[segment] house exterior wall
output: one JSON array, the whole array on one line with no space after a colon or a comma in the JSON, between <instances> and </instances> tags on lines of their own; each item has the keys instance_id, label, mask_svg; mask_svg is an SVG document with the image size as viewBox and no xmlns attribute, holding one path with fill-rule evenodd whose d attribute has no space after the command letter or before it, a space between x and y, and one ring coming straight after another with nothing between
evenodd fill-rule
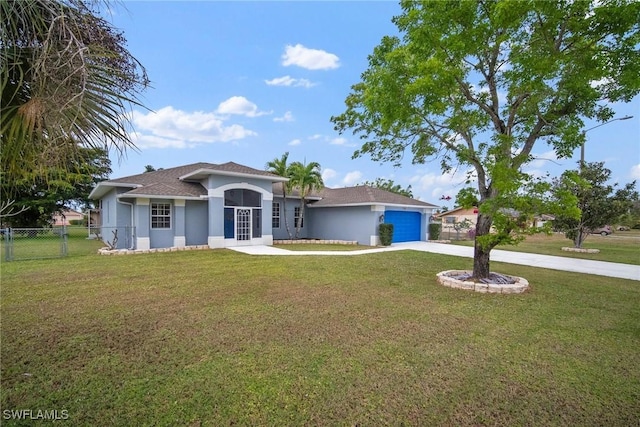
<instances>
[{"instance_id":1,"label":"house exterior wall","mask_svg":"<svg viewBox=\"0 0 640 427\"><path fill-rule=\"evenodd\" d=\"M133 229L131 228L132 208L131 206L118 200L117 195L127 190L118 188L107 193L101 200L101 215L100 234L103 241L109 245L114 245L116 249L127 249L133 247L134 243L132 236Z\"/></svg>"},{"instance_id":2,"label":"house exterior wall","mask_svg":"<svg viewBox=\"0 0 640 427\"><path fill-rule=\"evenodd\" d=\"M274 197L272 203L280 203L281 215L280 228L272 228L273 239L281 240L285 240L289 239L285 223L285 215L291 232L291 236L294 237L296 232L295 226L295 208L300 206L300 199L293 199L287 198L286 205L286 213L284 209L282 197ZM309 226L312 222L309 218L309 213L312 209L307 206L304 210L303 219L303 227L300 229L299 238L305 238L312 237L309 231ZM272 222L272 207L270 207L268 214L269 225L271 226Z\"/></svg>"},{"instance_id":3,"label":"house exterior wall","mask_svg":"<svg viewBox=\"0 0 640 427\"><path fill-rule=\"evenodd\" d=\"M207 241L210 247L215 248L234 246L240 244L272 244L273 240L272 229L272 185L270 180L212 175L207 179L209 217L208 218L208 237ZM224 191L233 189L249 189L261 193L262 214L259 227L253 224L252 229L253 234L260 228L261 237L254 237L249 241L241 243L234 239L230 238L225 238L224 227Z\"/></svg>"},{"instance_id":4,"label":"house exterior wall","mask_svg":"<svg viewBox=\"0 0 640 427\"><path fill-rule=\"evenodd\" d=\"M208 220L208 203L205 201L197 201L187 200L185 207L185 243L187 246L198 245L203 245L207 244L209 218Z\"/></svg>"},{"instance_id":5,"label":"house exterior wall","mask_svg":"<svg viewBox=\"0 0 640 427\"><path fill-rule=\"evenodd\" d=\"M378 236L378 231L379 217L383 212L372 210L372 206L348 206L346 207L329 207L307 208L309 229L309 236L317 239L339 240L356 241L360 244L365 245L372 245L372 237Z\"/></svg>"},{"instance_id":6,"label":"house exterior wall","mask_svg":"<svg viewBox=\"0 0 640 427\"><path fill-rule=\"evenodd\" d=\"M157 203L169 203L171 206L171 223L169 228L165 229L154 229L149 226L149 232L150 248L166 248L174 246L174 237L176 234L176 227L177 219L175 201L167 199L150 199L150 204ZM184 216L182 213L182 220L184 223ZM151 204L149 208L151 210Z\"/></svg>"}]
</instances>

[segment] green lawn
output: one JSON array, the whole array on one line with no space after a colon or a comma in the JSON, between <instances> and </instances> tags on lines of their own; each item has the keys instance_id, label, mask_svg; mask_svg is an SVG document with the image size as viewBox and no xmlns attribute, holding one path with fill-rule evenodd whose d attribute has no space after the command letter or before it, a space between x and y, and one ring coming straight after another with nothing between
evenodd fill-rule
<instances>
[{"instance_id":1,"label":"green lawn","mask_svg":"<svg viewBox=\"0 0 640 427\"><path fill-rule=\"evenodd\" d=\"M214 250L113 257L95 255L2 264L1 309L1 409L68 410L69 425L211 426L232 425L416 425L586 425L631 426L640 420L640 290L639 282L494 263L493 270L526 277L532 283L530 292L518 295L481 294L442 287L435 282L435 274L441 270L470 268L471 259L409 251L382 253L353 257L256 257L225 250ZM4 418L3 425L21 425Z\"/></svg>"},{"instance_id":2,"label":"green lawn","mask_svg":"<svg viewBox=\"0 0 640 427\"><path fill-rule=\"evenodd\" d=\"M514 246L499 246L494 249L507 250L584 259L640 265L640 233L636 230L625 232L617 232L609 236L589 235L583 244L583 248L590 249L599 249L600 253L591 254L562 251L561 247L573 247L573 242L557 232L549 236L542 234L527 237L526 241ZM473 241L454 241L453 244L473 246Z\"/></svg>"}]
</instances>

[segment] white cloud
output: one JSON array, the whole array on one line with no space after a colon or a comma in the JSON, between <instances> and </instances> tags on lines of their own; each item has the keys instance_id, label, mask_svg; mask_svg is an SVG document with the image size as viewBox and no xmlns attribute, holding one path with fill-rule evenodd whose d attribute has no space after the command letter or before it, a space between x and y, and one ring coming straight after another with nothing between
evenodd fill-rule
<instances>
[{"instance_id":1,"label":"white cloud","mask_svg":"<svg viewBox=\"0 0 640 427\"><path fill-rule=\"evenodd\" d=\"M334 170L329 168L325 168L324 170L323 168L321 175L324 182L326 183L337 176L337 172Z\"/></svg>"},{"instance_id":2,"label":"white cloud","mask_svg":"<svg viewBox=\"0 0 640 427\"><path fill-rule=\"evenodd\" d=\"M414 190L414 194L427 194L425 200L437 204L442 196L449 196L453 201L457 193L463 186L466 180L466 173L452 171L445 173L434 173L430 172L422 175L415 175L410 178L409 182ZM472 186L474 185L472 181Z\"/></svg>"},{"instance_id":3,"label":"white cloud","mask_svg":"<svg viewBox=\"0 0 640 427\"><path fill-rule=\"evenodd\" d=\"M217 112L221 114L227 114L244 115L248 117L256 117L272 113L270 112L264 112L258 111L258 106L242 96L234 96L220 103L218 107Z\"/></svg>"},{"instance_id":4,"label":"white cloud","mask_svg":"<svg viewBox=\"0 0 640 427\"><path fill-rule=\"evenodd\" d=\"M301 140L299 139L295 139L291 141L287 144L290 146L296 146L301 144Z\"/></svg>"},{"instance_id":5,"label":"white cloud","mask_svg":"<svg viewBox=\"0 0 640 427\"><path fill-rule=\"evenodd\" d=\"M273 80L265 80L265 84L272 86L302 87L307 88L314 87L312 86L318 85L306 79L299 79L293 78L288 75L282 77L271 79Z\"/></svg>"},{"instance_id":6,"label":"white cloud","mask_svg":"<svg viewBox=\"0 0 640 427\"><path fill-rule=\"evenodd\" d=\"M291 122L295 120L291 112L289 111L288 111L281 117L276 117L272 120L275 122Z\"/></svg>"},{"instance_id":7,"label":"white cloud","mask_svg":"<svg viewBox=\"0 0 640 427\"><path fill-rule=\"evenodd\" d=\"M637 164L632 167L630 171L630 178L632 179L636 179L640 180L640 164Z\"/></svg>"},{"instance_id":8,"label":"white cloud","mask_svg":"<svg viewBox=\"0 0 640 427\"><path fill-rule=\"evenodd\" d=\"M133 111L131 118L135 131L132 137L135 144L140 148L185 148L207 143L225 142L237 140L258 134L237 124L225 124L225 119L212 112L187 112L168 106L154 112L142 113L138 111Z\"/></svg>"},{"instance_id":9,"label":"white cloud","mask_svg":"<svg viewBox=\"0 0 640 427\"><path fill-rule=\"evenodd\" d=\"M313 135L308 137L309 140L317 140L322 138L322 135L320 134L315 134Z\"/></svg>"},{"instance_id":10,"label":"white cloud","mask_svg":"<svg viewBox=\"0 0 640 427\"><path fill-rule=\"evenodd\" d=\"M347 186L351 186L361 181L362 175L363 174L359 171L353 171L346 174L342 182Z\"/></svg>"},{"instance_id":11,"label":"white cloud","mask_svg":"<svg viewBox=\"0 0 640 427\"><path fill-rule=\"evenodd\" d=\"M344 145L347 143L347 139L342 137L338 137L331 140L330 139L330 144L335 145Z\"/></svg>"},{"instance_id":12,"label":"white cloud","mask_svg":"<svg viewBox=\"0 0 640 427\"><path fill-rule=\"evenodd\" d=\"M337 55L321 50L307 48L299 43L294 46L288 45L285 48L285 52L282 56L282 65L285 66L295 65L310 70L321 70L334 69L340 67L339 58Z\"/></svg>"}]
</instances>

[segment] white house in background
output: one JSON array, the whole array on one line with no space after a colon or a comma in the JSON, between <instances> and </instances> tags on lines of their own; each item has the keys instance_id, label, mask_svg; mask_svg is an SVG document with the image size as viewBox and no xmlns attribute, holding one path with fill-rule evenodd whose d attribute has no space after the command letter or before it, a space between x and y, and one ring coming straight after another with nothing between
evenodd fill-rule
<instances>
[{"instance_id":1,"label":"white house in background","mask_svg":"<svg viewBox=\"0 0 640 427\"><path fill-rule=\"evenodd\" d=\"M274 239L288 239L284 221L285 215L293 232L300 215L300 198L297 191L287 195L285 213L281 185L287 179L268 172L230 162L222 164L198 163L99 182L89 197L99 201L103 239L118 230L118 248L149 249L201 245L218 248L242 245L272 245ZM394 224L394 242L427 240L428 223L435 205L367 186L334 189L326 188L307 197L300 238L309 238L356 241L368 245L379 245L378 226L382 222Z\"/></svg>"}]
</instances>

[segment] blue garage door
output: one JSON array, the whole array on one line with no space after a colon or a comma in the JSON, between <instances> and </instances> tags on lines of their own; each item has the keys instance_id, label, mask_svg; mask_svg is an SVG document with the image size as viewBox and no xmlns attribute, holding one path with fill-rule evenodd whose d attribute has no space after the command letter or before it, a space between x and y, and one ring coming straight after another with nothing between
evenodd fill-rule
<instances>
[{"instance_id":1,"label":"blue garage door","mask_svg":"<svg viewBox=\"0 0 640 427\"><path fill-rule=\"evenodd\" d=\"M395 243L413 241L420 241L421 216L421 212L393 211L385 211L385 223L393 224L394 228L392 242Z\"/></svg>"}]
</instances>

